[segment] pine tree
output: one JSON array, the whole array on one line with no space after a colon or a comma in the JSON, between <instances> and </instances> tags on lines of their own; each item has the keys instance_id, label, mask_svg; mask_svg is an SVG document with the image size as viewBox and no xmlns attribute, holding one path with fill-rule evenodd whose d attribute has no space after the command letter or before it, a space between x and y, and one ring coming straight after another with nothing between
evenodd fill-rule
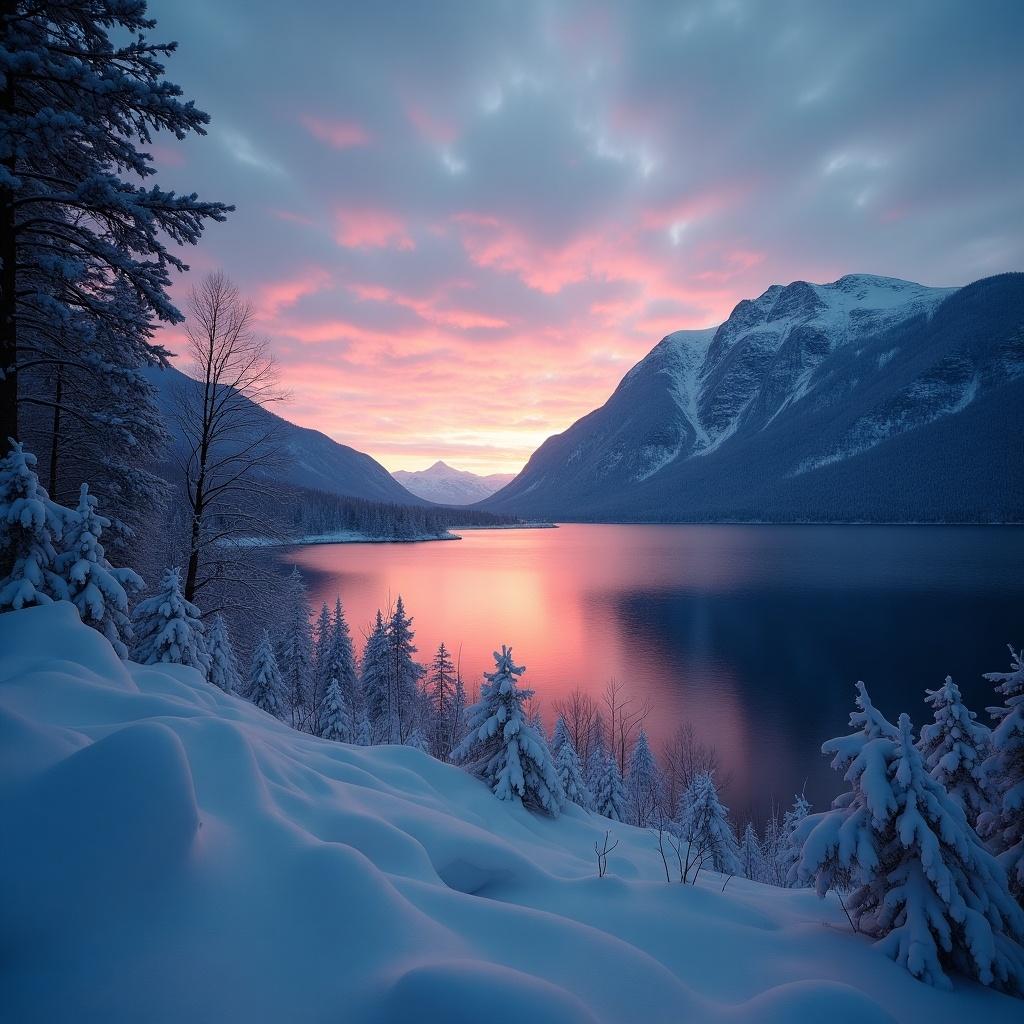
<instances>
[{"instance_id":1,"label":"pine tree","mask_svg":"<svg viewBox=\"0 0 1024 1024\"><path fill-rule=\"evenodd\" d=\"M602 760L601 767L591 788L593 795L596 813L615 821L625 821L627 817L627 800L617 761L611 753L602 747L599 749Z\"/></svg>"},{"instance_id":2,"label":"pine tree","mask_svg":"<svg viewBox=\"0 0 1024 1024\"><path fill-rule=\"evenodd\" d=\"M204 134L208 116L181 98L181 89L163 78L163 62L176 45L151 42L145 35L156 24L146 16L145 3L114 0L67 0L58 4L8 4L0 21L0 79L3 83L4 148L0 178L0 320L0 447L19 437L19 414L22 410L21 370L26 364L55 366L67 358L68 332L91 329L118 316L108 297L117 281L125 285L142 301L147 318L174 323L182 319L167 295L171 269L186 270L176 248L197 242L207 220L223 220L229 207L143 184L155 172L147 149L156 130L180 139L191 133ZM152 362L166 359L166 351L149 341L148 332L136 341ZM10 574L10 563L1 563L0 577Z\"/></svg>"},{"instance_id":3,"label":"pine tree","mask_svg":"<svg viewBox=\"0 0 1024 1024\"><path fill-rule=\"evenodd\" d=\"M207 644L210 661L208 681L223 691L230 693L238 691L242 686L236 657L230 639L227 625L222 615L218 613L213 617L207 640Z\"/></svg>"},{"instance_id":4,"label":"pine tree","mask_svg":"<svg viewBox=\"0 0 1024 1024\"><path fill-rule=\"evenodd\" d=\"M645 732L642 728L630 754L627 767L626 786L630 824L647 829L656 819L660 796L660 772L650 746Z\"/></svg>"},{"instance_id":5,"label":"pine tree","mask_svg":"<svg viewBox=\"0 0 1024 1024\"><path fill-rule=\"evenodd\" d=\"M415 727L409 735L404 744L405 745L421 751L430 755L430 743L425 735L419 727Z\"/></svg>"},{"instance_id":6,"label":"pine tree","mask_svg":"<svg viewBox=\"0 0 1024 1024\"><path fill-rule=\"evenodd\" d=\"M256 707L279 719L284 717L288 710L282 698L283 683L268 629L264 630L260 641L254 653L250 669L248 688L248 697Z\"/></svg>"},{"instance_id":7,"label":"pine tree","mask_svg":"<svg viewBox=\"0 0 1024 1024\"><path fill-rule=\"evenodd\" d=\"M739 846L738 857L743 874L747 879L764 882L766 873L765 859L761 843L752 822L748 821L745 827Z\"/></svg>"},{"instance_id":8,"label":"pine tree","mask_svg":"<svg viewBox=\"0 0 1024 1024\"><path fill-rule=\"evenodd\" d=\"M275 653L283 681L285 698L289 709L292 726L296 728L313 728L315 711L312 705L312 631L306 587L298 567L294 567L288 579L284 612Z\"/></svg>"},{"instance_id":9,"label":"pine tree","mask_svg":"<svg viewBox=\"0 0 1024 1024\"><path fill-rule=\"evenodd\" d=\"M363 746L367 746L371 745L371 731L370 724L365 711L365 707L361 707L357 712L353 729L353 741L356 745Z\"/></svg>"},{"instance_id":10,"label":"pine tree","mask_svg":"<svg viewBox=\"0 0 1024 1024\"><path fill-rule=\"evenodd\" d=\"M764 860L764 881L772 885L783 887L787 886L787 876L782 873L781 867L783 860L783 839L782 824L779 819L777 809L773 803L772 811L765 824L761 839L761 844Z\"/></svg>"},{"instance_id":11,"label":"pine tree","mask_svg":"<svg viewBox=\"0 0 1024 1024\"><path fill-rule=\"evenodd\" d=\"M336 678L347 706L354 711L357 703L358 676L350 631L343 610L340 598L337 598L332 616L325 602L322 607L317 623L313 669L313 684L312 705L314 709L321 709L331 679ZM319 711L314 717L320 718Z\"/></svg>"},{"instance_id":12,"label":"pine tree","mask_svg":"<svg viewBox=\"0 0 1024 1024\"><path fill-rule=\"evenodd\" d=\"M430 751L439 760L448 760L453 744L453 725L456 671L446 646L442 641L432 662L426 681L426 691L432 725Z\"/></svg>"},{"instance_id":13,"label":"pine tree","mask_svg":"<svg viewBox=\"0 0 1024 1024\"><path fill-rule=\"evenodd\" d=\"M596 797L605 769L605 764L608 751L605 741L604 730L601 716L597 715L590 730L589 747L586 757L586 779L588 787Z\"/></svg>"},{"instance_id":14,"label":"pine tree","mask_svg":"<svg viewBox=\"0 0 1024 1024\"><path fill-rule=\"evenodd\" d=\"M452 755L453 760L484 781L501 800L521 801L527 808L557 816L563 806L565 797L544 738L528 724L523 706L533 695L533 691L519 688L518 678L526 669L513 663L511 650L503 645L501 652L494 652L496 667L494 672L486 673L479 700L468 711L468 734Z\"/></svg>"},{"instance_id":15,"label":"pine tree","mask_svg":"<svg viewBox=\"0 0 1024 1024\"><path fill-rule=\"evenodd\" d=\"M381 613L378 609L374 627L367 639L362 658L361 685L366 714L373 743L390 742L391 726L389 715L391 710L390 695L391 665L386 627Z\"/></svg>"},{"instance_id":16,"label":"pine tree","mask_svg":"<svg viewBox=\"0 0 1024 1024\"><path fill-rule=\"evenodd\" d=\"M811 806L802 793L796 795L791 809L785 812L780 833L777 854L778 867L777 874L781 885L797 885L795 878L791 877L792 869L800 858L802 844L796 839L801 824L810 812Z\"/></svg>"},{"instance_id":17,"label":"pine tree","mask_svg":"<svg viewBox=\"0 0 1024 1024\"><path fill-rule=\"evenodd\" d=\"M68 599L76 606L82 621L104 635L122 660L128 657L127 643L133 642L127 595L140 592L144 587L144 581L131 569L114 569L107 560L99 537L110 522L96 512L96 498L89 494L88 485L82 483L79 504L75 513L67 517L60 553L54 561L54 571L64 579Z\"/></svg>"},{"instance_id":18,"label":"pine tree","mask_svg":"<svg viewBox=\"0 0 1024 1024\"><path fill-rule=\"evenodd\" d=\"M0 569L4 574L0 579L0 611L48 604L68 597L65 581L54 567L57 554L55 543L60 539L70 512L52 501L40 485L35 471L36 457L24 451L20 443L12 442L12 447L0 462Z\"/></svg>"},{"instance_id":19,"label":"pine tree","mask_svg":"<svg viewBox=\"0 0 1024 1024\"><path fill-rule=\"evenodd\" d=\"M418 726L419 682L426 670L412 658L417 649L413 643L412 617L407 616L402 598L399 594L387 633L391 664L390 681L390 705L388 717L389 733L389 742L404 743L412 732Z\"/></svg>"},{"instance_id":20,"label":"pine tree","mask_svg":"<svg viewBox=\"0 0 1024 1024\"><path fill-rule=\"evenodd\" d=\"M737 840L728 816L728 808L722 804L711 772L697 772L682 798L678 816L678 833L684 865L682 881L696 880L701 868L707 868L724 874L737 874L741 872Z\"/></svg>"},{"instance_id":21,"label":"pine tree","mask_svg":"<svg viewBox=\"0 0 1024 1024\"><path fill-rule=\"evenodd\" d=\"M987 709L996 723L991 736L991 751L983 766L983 777L995 796L993 809L982 814L978 824L980 832L989 842L1009 880L1011 891L1024 906L1024 655L1010 647L1012 669L1007 673L987 673L985 678L997 684L995 690L1005 698L1003 706Z\"/></svg>"},{"instance_id":22,"label":"pine tree","mask_svg":"<svg viewBox=\"0 0 1024 1024\"><path fill-rule=\"evenodd\" d=\"M325 739L341 742L351 742L353 729L351 712L341 688L339 682L336 678L332 678L328 685L325 697L323 717L324 721L321 736Z\"/></svg>"},{"instance_id":23,"label":"pine tree","mask_svg":"<svg viewBox=\"0 0 1024 1024\"><path fill-rule=\"evenodd\" d=\"M856 733L825 742L822 751L833 754L832 766L843 774L851 789L836 799L830 811L808 816L796 831L803 848L794 872L798 882L814 882L820 896L836 885L852 887L846 907L856 929L876 939L878 948L920 980L939 987L950 988L947 971L954 970L1007 991L1024 991L1024 914L1009 893L1004 872L968 823L961 807L928 772L914 740L909 716L901 715L896 728L873 706L863 683L858 683L858 708L849 719Z\"/></svg>"},{"instance_id":24,"label":"pine tree","mask_svg":"<svg viewBox=\"0 0 1024 1024\"><path fill-rule=\"evenodd\" d=\"M572 742L569 731L563 716L559 715L554 728L549 746L553 755L557 756L563 744L567 742ZM573 748L578 760L578 752Z\"/></svg>"},{"instance_id":25,"label":"pine tree","mask_svg":"<svg viewBox=\"0 0 1024 1024\"><path fill-rule=\"evenodd\" d=\"M185 665L197 669L205 678L209 670L209 657L205 641L205 631L198 608L184 598L182 590L181 569L176 567L165 570L159 588L153 596L139 603L133 616L136 640L131 659L143 665L163 663Z\"/></svg>"},{"instance_id":26,"label":"pine tree","mask_svg":"<svg viewBox=\"0 0 1024 1024\"><path fill-rule=\"evenodd\" d=\"M927 690L926 702L933 708L934 721L921 727L918 745L928 771L963 808L968 821L976 823L981 813L989 809L991 800L982 768L990 744L991 734L987 727L975 721L976 715L963 704L960 689L949 676L939 690Z\"/></svg>"},{"instance_id":27,"label":"pine tree","mask_svg":"<svg viewBox=\"0 0 1024 1024\"><path fill-rule=\"evenodd\" d=\"M594 810L594 799L584 780L580 762L571 741L567 738L558 748L554 756L555 768L566 799L586 810Z\"/></svg>"}]
</instances>

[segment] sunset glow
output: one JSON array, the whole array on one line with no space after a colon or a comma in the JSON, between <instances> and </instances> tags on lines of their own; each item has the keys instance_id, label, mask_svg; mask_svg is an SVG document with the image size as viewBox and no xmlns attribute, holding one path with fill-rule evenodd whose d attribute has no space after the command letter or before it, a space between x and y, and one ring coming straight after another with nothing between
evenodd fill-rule
<instances>
[{"instance_id":1,"label":"sunset glow","mask_svg":"<svg viewBox=\"0 0 1024 1024\"><path fill-rule=\"evenodd\" d=\"M670 9L535 3L443 9L413 4L398 17L345 5L237 6L231 0L212 14L207 4L160 5L163 30L192 40L177 62L180 79L216 112L208 143L160 138L152 150L167 182L233 198L244 215L232 218L187 259L198 274L222 265L251 298L293 398L286 417L369 453L390 468L422 469L439 458L477 472L517 471L541 441L605 401L627 369L669 331L719 324L739 301L796 278L823 281L862 270L943 285L958 284L1020 263L1024 189L997 170L1011 162L1006 68L995 59L979 77L974 54L988 43L985 23L949 26L946 7L921 21L911 11L863 10L843 32L808 8L797 32L766 5L696 4L683 18ZM225 76L219 54L244 47L245 57ZM233 38L232 5L246 10L244 38ZM314 29L292 43L296 16ZM922 73L925 58L942 76Z\"/></svg>"}]
</instances>

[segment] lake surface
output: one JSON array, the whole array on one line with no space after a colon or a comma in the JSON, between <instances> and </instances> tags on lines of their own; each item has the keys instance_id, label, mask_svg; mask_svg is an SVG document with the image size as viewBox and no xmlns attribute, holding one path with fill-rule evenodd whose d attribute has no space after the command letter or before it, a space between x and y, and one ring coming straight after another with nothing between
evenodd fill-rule
<instances>
[{"instance_id":1,"label":"lake surface","mask_svg":"<svg viewBox=\"0 0 1024 1024\"><path fill-rule=\"evenodd\" d=\"M773 800L787 804L805 783L812 803L821 808L843 786L818 751L823 740L846 732L857 678L865 680L875 702L893 721L905 709L918 726L928 715L922 696L951 673L982 718L993 691L980 674L1008 669L1007 643L1024 644L1024 529L986 527L567 525L558 529L471 531L455 543L314 545L279 553L283 565L299 565L316 605L340 595L359 648L375 612L401 594L414 621L421 661L428 662L441 639L458 655L468 687L493 665L490 652L508 642L550 721L553 702L578 686L599 698L611 677L654 706L646 725L655 747L682 722L692 722L700 738L717 746L730 779L726 796L738 817L763 814Z\"/></svg>"}]
</instances>

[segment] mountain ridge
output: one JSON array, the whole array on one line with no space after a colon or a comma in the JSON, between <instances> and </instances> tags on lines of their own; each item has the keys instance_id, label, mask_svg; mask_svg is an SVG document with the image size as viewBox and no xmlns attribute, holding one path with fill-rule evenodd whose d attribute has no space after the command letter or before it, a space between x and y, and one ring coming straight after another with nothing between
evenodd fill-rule
<instances>
[{"instance_id":1,"label":"mountain ridge","mask_svg":"<svg viewBox=\"0 0 1024 1024\"><path fill-rule=\"evenodd\" d=\"M442 460L438 460L425 470L415 471L396 470L391 474L398 482L412 493L423 499L441 504L468 505L484 499L513 480L516 474L497 474L481 475L451 467Z\"/></svg>"}]
</instances>

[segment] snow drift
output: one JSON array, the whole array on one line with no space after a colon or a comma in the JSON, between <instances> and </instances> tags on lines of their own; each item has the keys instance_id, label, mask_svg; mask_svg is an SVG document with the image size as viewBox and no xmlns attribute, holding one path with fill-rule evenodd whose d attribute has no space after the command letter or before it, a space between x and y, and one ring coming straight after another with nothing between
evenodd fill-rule
<instances>
[{"instance_id":1,"label":"snow drift","mask_svg":"<svg viewBox=\"0 0 1024 1024\"><path fill-rule=\"evenodd\" d=\"M859 936L851 935L839 906L808 891L779 890L744 881L705 873L696 887L666 884L654 843L647 833L571 808L555 821L499 801L476 779L408 747L350 747L298 734L239 698L222 693L189 668L124 664L101 635L81 625L69 604L0 615L0 895L4 1018L14 1021L450 1022L530 1020L536 1024L651 1021L791 1022L829 1019L830 1024L984 1019L991 1024L1020 1020L1021 1003L959 979L952 994L922 986ZM597 879L592 845L610 827L618 841L605 879Z\"/></svg>"}]
</instances>

